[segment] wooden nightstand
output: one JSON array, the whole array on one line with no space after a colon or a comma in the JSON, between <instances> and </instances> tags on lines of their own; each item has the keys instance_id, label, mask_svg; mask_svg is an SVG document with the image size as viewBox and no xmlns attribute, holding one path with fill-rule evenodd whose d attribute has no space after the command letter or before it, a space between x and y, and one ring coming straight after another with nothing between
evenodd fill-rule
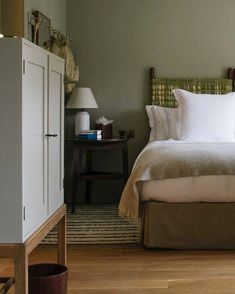
<instances>
[{"instance_id":1,"label":"wooden nightstand","mask_svg":"<svg viewBox=\"0 0 235 294\"><path fill-rule=\"evenodd\" d=\"M91 202L90 201L90 192L91 188L90 186L90 182L100 180L104 180L123 179L125 184L128 178L128 152L127 139L113 139L91 140L82 140L74 139L73 164L73 184L72 207L72 212L74 212L75 208L77 189L77 181L86 181L86 189L87 203ZM118 149L122 150L122 171L118 173L111 172L93 171L92 168L92 151L99 150L114 150ZM81 151L86 151L87 155L87 172L81 174Z\"/></svg>"}]
</instances>

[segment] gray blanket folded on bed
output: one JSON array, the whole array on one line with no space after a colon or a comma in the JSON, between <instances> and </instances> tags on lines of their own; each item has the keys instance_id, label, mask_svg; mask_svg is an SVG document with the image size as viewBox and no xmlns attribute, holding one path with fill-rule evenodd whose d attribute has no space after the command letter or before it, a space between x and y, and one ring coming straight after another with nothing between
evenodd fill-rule
<instances>
[{"instance_id":1,"label":"gray blanket folded on bed","mask_svg":"<svg viewBox=\"0 0 235 294\"><path fill-rule=\"evenodd\" d=\"M169 179L170 178L215 175L235 175L235 142L198 142L172 141L157 141L148 144L138 157L128 181L122 194L119 209L120 215L129 217L134 219L138 217L139 203L139 193L137 183L141 181Z\"/></svg>"}]
</instances>

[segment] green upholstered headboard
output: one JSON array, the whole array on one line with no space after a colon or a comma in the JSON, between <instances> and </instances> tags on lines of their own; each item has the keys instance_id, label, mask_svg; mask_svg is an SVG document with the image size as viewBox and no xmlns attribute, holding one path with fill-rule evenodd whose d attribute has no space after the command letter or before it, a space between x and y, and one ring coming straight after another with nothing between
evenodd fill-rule
<instances>
[{"instance_id":1,"label":"green upholstered headboard","mask_svg":"<svg viewBox=\"0 0 235 294\"><path fill-rule=\"evenodd\" d=\"M233 79L177 79L155 78L155 72L154 68L150 69L151 93L151 103L155 105L166 107L177 107L177 102L171 90L178 88L186 90L194 93L203 94L225 94L233 91Z\"/></svg>"}]
</instances>

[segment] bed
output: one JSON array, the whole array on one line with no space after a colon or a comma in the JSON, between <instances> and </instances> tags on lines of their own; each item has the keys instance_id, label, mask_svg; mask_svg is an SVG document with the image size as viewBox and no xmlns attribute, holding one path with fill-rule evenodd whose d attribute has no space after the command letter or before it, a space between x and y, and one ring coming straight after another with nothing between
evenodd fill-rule
<instances>
[{"instance_id":1,"label":"bed","mask_svg":"<svg viewBox=\"0 0 235 294\"><path fill-rule=\"evenodd\" d=\"M227 79L156 79L154 67L150 71L152 105L146 107L149 117L151 130L150 141L138 157L122 195L119 206L120 214L131 219L141 217L143 245L148 248L196 249L235 249L235 243L235 111L235 101L234 84L235 70L230 68ZM206 124L203 118L206 117ZM213 111L208 110L213 107Z\"/></svg>"}]
</instances>

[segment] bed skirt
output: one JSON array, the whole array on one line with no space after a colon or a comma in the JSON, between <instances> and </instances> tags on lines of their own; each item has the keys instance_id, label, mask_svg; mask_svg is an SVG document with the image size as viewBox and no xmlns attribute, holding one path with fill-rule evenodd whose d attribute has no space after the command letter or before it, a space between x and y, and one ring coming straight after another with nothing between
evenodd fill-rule
<instances>
[{"instance_id":1,"label":"bed skirt","mask_svg":"<svg viewBox=\"0 0 235 294\"><path fill-rule=\"evenodd\" d=\"M235 249L235 203L174 203L152 202L147 202L144 204L143 225L143 243L145 247L150 248L186 249Z\"/></svg>"}]
</instances>

